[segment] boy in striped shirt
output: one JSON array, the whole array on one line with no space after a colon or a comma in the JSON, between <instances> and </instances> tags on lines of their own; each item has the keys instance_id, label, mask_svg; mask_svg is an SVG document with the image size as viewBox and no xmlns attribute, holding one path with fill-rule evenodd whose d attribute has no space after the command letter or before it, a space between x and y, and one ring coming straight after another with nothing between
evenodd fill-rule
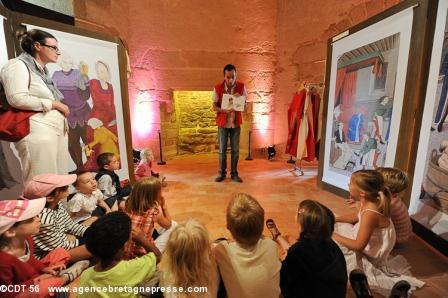
<instances>
[{"instance_id":1,"label":"boy in striped shirt","mask_svg":"<svg viewBox=\"0 0 448 298\"><path fill-rule=\"evenodd\" d=\"M82 236L83 236L88 227L74 222L60 201L68 196L68 188L76 179L77 175L60 175L47 173L49 174L41 174L34 177L25 185L24 196L29 199L45 197L46 201L45 207L39 215L41 223L39 233L33 236L35 247L35 253L36 258L40 259L56 248L61 247L67 250L71 256L70 261L74 262L80 260L87 259L92 257L83 244Z\"/></svg>"}]
</instances>

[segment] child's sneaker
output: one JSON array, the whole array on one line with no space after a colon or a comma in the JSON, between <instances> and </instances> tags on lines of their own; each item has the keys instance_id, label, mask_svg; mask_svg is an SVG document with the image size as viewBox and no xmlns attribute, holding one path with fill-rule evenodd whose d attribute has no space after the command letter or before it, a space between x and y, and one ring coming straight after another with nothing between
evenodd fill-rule
<instances>
[{"instance_id":1,"label":"child's sneaker","mask_svg":"<svg viewBox=\"0 0 448 298\"><path fill-rule=\"evenodd\" d=\"M90 264L89 260L83 260L75 263L73 265L66 269L61 271L59 274L60 277L66 276L69 282L71 282L77 278L89 265Z\"/></svg>"}]
</instances>

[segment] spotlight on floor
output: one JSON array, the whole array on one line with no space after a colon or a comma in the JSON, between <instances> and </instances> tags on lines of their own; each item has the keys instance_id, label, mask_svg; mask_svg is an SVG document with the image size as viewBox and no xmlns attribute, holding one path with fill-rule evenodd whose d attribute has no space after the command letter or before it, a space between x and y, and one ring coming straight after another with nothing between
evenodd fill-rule
<instances>
[{"instance_id":1,"label":"spotlight on floor","mask_svg":"<svg viewBox=\"0 0 448 298\"><path fill-rule=\"evenodd\" d=\"M267 149L268 155L268 159L271 161L273 161L276 154L275 145L270 145L270 147L269 145Z\"/></svg>"}]
</instances>

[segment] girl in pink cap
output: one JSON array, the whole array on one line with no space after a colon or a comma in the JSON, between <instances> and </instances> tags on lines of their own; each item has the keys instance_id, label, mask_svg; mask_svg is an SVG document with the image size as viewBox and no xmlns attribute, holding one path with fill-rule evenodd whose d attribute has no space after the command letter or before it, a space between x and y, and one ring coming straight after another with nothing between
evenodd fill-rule
<instances>
[{"instance_id":1,"label":"girl in pink cap","mask_svg":"<svg viewBox=\"0 0 448 298\"><path fill-rule=\"evenodd\" d=\"M50 296L49 287L60 286L74 280L90 262L86 261L79 262L64 271L65 266L69 261L70 255L66 250L59 248L52 251L42 260L37 260L33 255L33 244L32 235L38 233L40 226L38 215L45 206L45 198L40 198L33 200L16 200L0 201L0 284L7 286L6 291L2 290L1 297L46 297Z\"/></svg>"}]
</instances>

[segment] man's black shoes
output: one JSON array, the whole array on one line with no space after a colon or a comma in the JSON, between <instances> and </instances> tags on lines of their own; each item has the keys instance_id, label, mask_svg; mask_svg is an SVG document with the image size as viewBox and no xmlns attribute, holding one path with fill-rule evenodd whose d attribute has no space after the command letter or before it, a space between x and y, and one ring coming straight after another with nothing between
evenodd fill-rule
<instances>
[{"instance_id":1,"label":"man's black shoes","mask_svg":"<svg viewBox=\"0 0 448 298\"><path fill-rule=\"evenodd\" d=\"M233 176L232 175L231 179L236 182L241 183L244 181L237 175Z\"/></svg>"},{"instance_id":2,"label":"man's black shoes","mask_svg":"<svg viewBox=\"0 0 448 298\"><path fill-rule=\"evenodd\" d=\"M220 175L216 177L215 180L217 182L222 182L225 178L227 176L223 175Z\"/></svg>"}]
</instances>

